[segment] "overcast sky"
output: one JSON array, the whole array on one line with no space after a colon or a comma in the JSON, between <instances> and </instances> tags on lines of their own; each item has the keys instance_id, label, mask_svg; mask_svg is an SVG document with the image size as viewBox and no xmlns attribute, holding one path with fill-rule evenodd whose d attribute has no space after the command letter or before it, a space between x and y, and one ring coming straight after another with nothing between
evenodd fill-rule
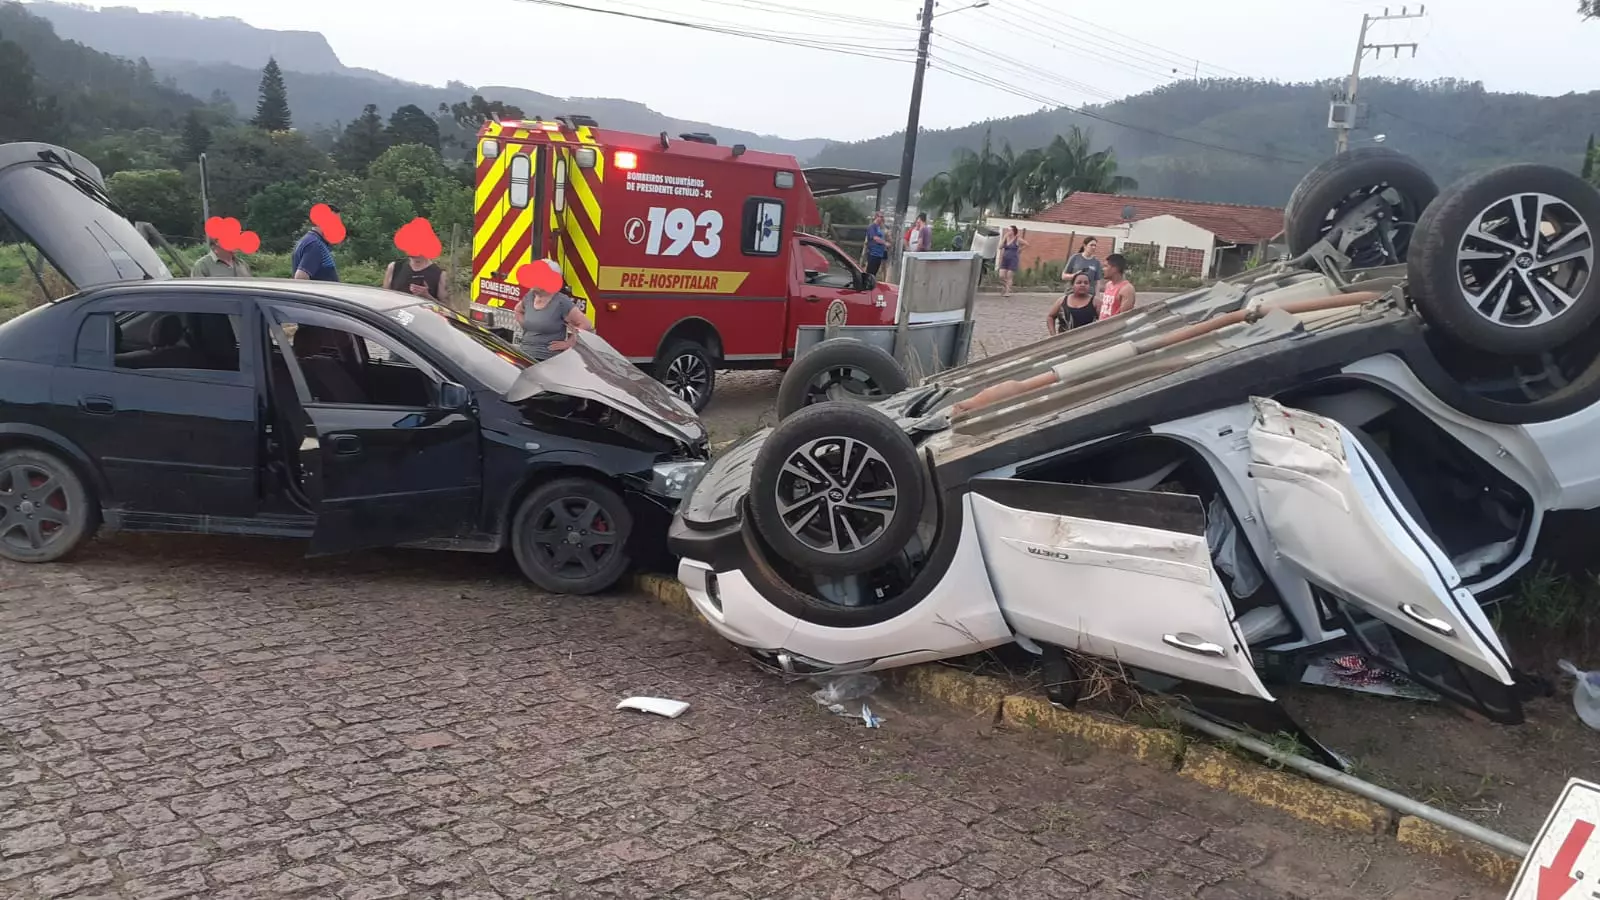
<instances>
[{"instance_id":1,"label":"overcast sky","mask_svg":"<svg viewBox=\"0 0 1600 900\"><path fill-rule=\"evenodd\" d=\"M97 0L93 3L236 17L263 28L321 30L344 63L426 83L509 84L555 95L629 98L671 115L789 137L866 138L904 127L919 0L573 0L578 5L785 35L791 40L851 49L849 54L768 42L514 0L451 0L446 4L365 0ZM943 127L1033 111L1041 106L1092 103L1150 89L1178 77L1243 75L1284 80L1309 80L1348 73L1363 12L1382 12L1383 4L1343 0L1131 0L1094 4L1064 0L991 0L985 8L963 9L975 0L941 0L933 45L935 65L925 88L923 127ZM1418 42L1418 53L1364 60L1363 74L1425 79L1452 77L1483 81L1489 89L1552 95L1600 88L1593 60L1600 45L1600 22L1581 23L1574 12L1577 0L1443 0L1427 3L1425 18L1375 23L1368 42Z\"/></svg>"}]
</instances>

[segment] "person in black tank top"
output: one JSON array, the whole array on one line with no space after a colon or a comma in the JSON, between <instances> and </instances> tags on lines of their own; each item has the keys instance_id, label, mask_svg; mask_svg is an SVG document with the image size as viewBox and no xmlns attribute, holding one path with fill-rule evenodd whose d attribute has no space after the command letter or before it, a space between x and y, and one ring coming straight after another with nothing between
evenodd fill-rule
<instances>
[{"instance_id":1,"label":"person in black tank top","mask_svg":"<svg viewBox=\"0 0 1600 900\"><path fill-rule=\"evenodd\" d=\"M1056 334L1092 323L1097 320L1097 312L1091 287L1092 283L1089 273L1080 270L1073 278L1071 293L1059 299L1053 307L1047 320L1047 328L1051 334Z\"/></svg>"},{"instance_id":2,"label":"person in black tank top","mask_svg":"<svg viewBox=\"0 0 1600 900\"><path fill-rule=\"evenodd\" d=\"M427 298L448 306L448 286L444 270L432 261L424 257L407 257L390 263L385 273L384 284L389 289L411 293L419 297Z\"/></svg>"}]
</instances>

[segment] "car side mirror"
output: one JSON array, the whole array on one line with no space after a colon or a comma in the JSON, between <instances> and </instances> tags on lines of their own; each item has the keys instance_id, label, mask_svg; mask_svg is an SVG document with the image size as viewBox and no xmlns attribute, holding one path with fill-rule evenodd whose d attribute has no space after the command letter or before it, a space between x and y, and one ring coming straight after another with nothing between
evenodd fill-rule
<instances>
[{"instance_id":1,"label":"car side mirror","mask_svg":"<svg viewBox=\"0 0 1600 900\"><path fill-rule=\"evenodd\" d=\"M877 279L874 275L866 273L859 274L860 290L871 290L877 285Z\"/></svg>"},{"instance_id":2,"label":"car side mirror","mask_svg":"<svg viewBox=\"0 0 1600 900\"><path fill-rule=\"evenodd\" d=\"M440 385L439 392L439 405L442 409L454 411L465 409L471 402L471 393L464 386L451 382L445 382Z\"/></svg>"}]
</instances>

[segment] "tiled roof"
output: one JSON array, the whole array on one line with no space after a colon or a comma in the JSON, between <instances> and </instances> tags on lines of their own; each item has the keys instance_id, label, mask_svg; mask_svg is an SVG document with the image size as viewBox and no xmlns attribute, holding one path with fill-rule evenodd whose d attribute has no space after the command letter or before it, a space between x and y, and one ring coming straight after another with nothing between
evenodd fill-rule
<instances>
[{"instance_id":1,"label":"tiled roof","mask_svg":"<svg viewBox=\"0 0 1600 900\"><path fill-rule=\"evenodd\" d=\"M1283 230L1283 209L1278 208L1082 192L1077 192L1034 216L1035 221L1091 227L1108 227L1168 214L1211 232L1220 240L1231 243L1256 243L1273 239ZM1123 215L1126 207L1132 207L1130 216Z\"/></svg>"}]
</instances>

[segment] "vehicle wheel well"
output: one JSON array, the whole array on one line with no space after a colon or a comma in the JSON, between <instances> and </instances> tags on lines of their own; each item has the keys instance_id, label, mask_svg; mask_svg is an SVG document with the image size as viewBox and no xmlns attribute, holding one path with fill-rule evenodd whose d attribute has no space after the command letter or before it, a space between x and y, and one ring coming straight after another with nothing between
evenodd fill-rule
<instances>
[{"instance_id":1,"label":"vehicle wheel well","mask_svg":"<svg viewBox=\"0 0 1600 900\"><path fill-rule=\"evenodd\" d=\"M512 523L524 499L542 484L566 477L578 477L587 478L625 495L625 488L619 481L596 470L580 466L559 464L536 470L529 474L513 491L500 514L500 521L508 547L510 542Z\"/></svg>"},{"instance_id":2,"label":"vehicle wheel well","mask_svg":"<svg viewBox=\"0 0 1600 900\"><path fill-rule=\"evenodd\" d=\"M91 524L97 526L103 522L101 483L97 472L92 471L78 456L57 443L37 435L7 433L0 435L0 453L22 449L36 450L58 458L74 472L82 483L89 500L94 519Z\"/></svg>"},{"instance_id":3,"label":"vehicle wheel well","mask_svg":"<svg viewBox=\"0 0 1600 900\"><path fill-rule=\"evenodd\" d=\"M682 320L675 324L667 331L658 345L656 353L657 358L673 343L679 340L693 340L705 348L716 363L723 359L723 346L718 332L706 319L696 317Z\"/></svg>"}]
</instances>

